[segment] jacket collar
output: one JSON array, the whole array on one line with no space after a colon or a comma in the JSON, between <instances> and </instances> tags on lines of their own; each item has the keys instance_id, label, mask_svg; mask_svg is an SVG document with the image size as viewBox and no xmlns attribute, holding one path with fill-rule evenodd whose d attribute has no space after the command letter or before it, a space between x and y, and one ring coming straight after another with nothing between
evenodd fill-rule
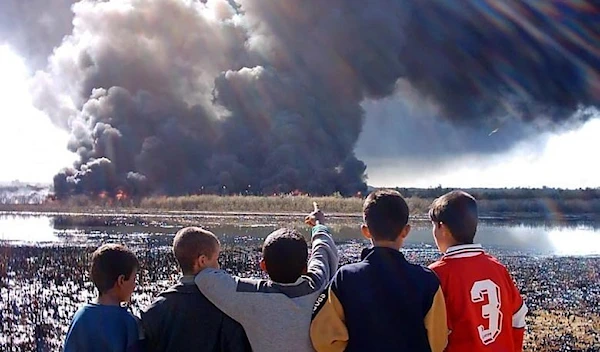
<instances>
[{"instance_id":1,"label":"jacket collar","mask_svg":"<svg viewBox=\"0 0 600 352\"><path fill-rule=\"evenodd\" d=\"M371 257L375 257L383 255L387 253L389 253L393 255L398 255L403 258L405 258L403 254L400 250L396 250L391 248L385 247L379 247L375 246L362 251L361 256L362 260L367 260Z\"/></svg>"},{"instance_id":2,"label":"jacket collar","mask_svg":"<svg viewBox=\"0 0 600 352\"><path fill-rule=\"evenodd\" d=\"M485 253L481 245L482 244L464 244L460 245L450 246L444 254L443 258L460 258L471 257L479 255Z\"/></svg>"},{"instance_id":3,"label":"jacket collar","mask_svg":"<svg viewBox=\"0 0 600 352\"><path fill-rule=\"evenodd\" d=\"M195 284L194 280L195 278L195 276L193 275L182 275L179 280L180 283L186 285L191 284Z\"/></svg>"},{"instance_id":4,"label":"jacket collar","mask_svg":"<svg viewBox=\"0 0 600 352\"><path fill-rule=\"evenodd\" d=\"M303 281L307 280L304 277L304 275L301 275L295 282L291 283L282 283L271 281L275 284L281 286L295 286L300 285Z\"/></svg>"}]
</instances>

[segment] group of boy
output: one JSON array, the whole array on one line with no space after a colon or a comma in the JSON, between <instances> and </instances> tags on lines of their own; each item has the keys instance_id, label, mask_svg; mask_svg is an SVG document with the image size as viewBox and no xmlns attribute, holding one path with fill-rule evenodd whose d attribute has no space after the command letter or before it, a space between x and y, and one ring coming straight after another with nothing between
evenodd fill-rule
<instances>
[{"instance_id":1,"label":"group of boy","mask_svg":"<svg viewBox=\"0 0 600 352\"><path fill-rule=\"evenodd\" d=\"M335 244L322 212L317 207L304 221L312 227L310 257L306 241L297 230L284 228L274 231L264 241L260 266L270 279L252 279L236 277L219 268L220 242L213 233L198 227L184 228L177 233L173 242L173 251L182 274L178 283L161 293L139 319L122 307L123 302L128 302L135 287L135 279L139 264L134 254L122 245L102 245L92 256L91 279L100 293L95 302L86 304L75 314L64 344L64 351L256 351L260 352L307 351L521 351L527 308L506 268L474 242L478 221L477 204L473 197L462 191L450 192L435 200L429 211L434 241L444 256L428 268L408 262L400 250L410 231L408 205L399 192L380 189L370 194L364 202L362 233L373 246L363 251L360 262L337 268L339 258Z\"/></svg>"}]
</instances>

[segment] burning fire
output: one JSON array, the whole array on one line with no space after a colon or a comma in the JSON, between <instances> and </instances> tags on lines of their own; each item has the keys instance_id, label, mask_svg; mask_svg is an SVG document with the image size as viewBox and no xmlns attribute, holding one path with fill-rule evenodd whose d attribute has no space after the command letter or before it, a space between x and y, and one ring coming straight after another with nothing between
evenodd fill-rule
<instances>
[{"instance_id":1,"label":"burning fire","mask_svg":"<svg viewBox=\"0 0 600 352\"><path fill-rule=\"evenodd\" d=\"M115 196L116 200L119 201L126 200L128 197L127 193L122 190L118 190Z\"/></svg>"},{"instance_id":2,"label":"burning fire","mask_svg":"<svg viewBox=\"0 0 600 352\"><path fill-rule=\"evenodd\" d=\"M109 192L105 191L101 191L98 195L98 198L102 200L107 200L112 203L112 200L121 201L128 199L128 195L127 194L124 190L120 189L112 196Z\"/></svg>"}]
</instances>

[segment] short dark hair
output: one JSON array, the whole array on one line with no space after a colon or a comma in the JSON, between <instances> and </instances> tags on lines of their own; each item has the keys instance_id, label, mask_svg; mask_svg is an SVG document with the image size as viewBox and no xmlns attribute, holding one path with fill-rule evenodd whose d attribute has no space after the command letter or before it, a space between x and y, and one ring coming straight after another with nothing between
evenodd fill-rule
<instances>
[{"instance_id":1,"label":"short dark hair","mask_svg":"<svg viewBox=\"0 0 600 352\"><path fill-rule=\"evenodd\" d=\"M307 265L308 253L308 247L305 240L296 230L287 228L282 228L273 232L265 239L262 252L268 274L273 282L284 283L293 283L301 276Z\"/></svg>"},{"instance_id":2,"label":"short dark hair","mask_svg":"<svg viewBox=\"0 0 600 352\"><path fill-rule=\"evenodd\" d=\"M463 191L457 190L445 194L434 200L430 207L429 216L432 222L445 224L450 231L453 238L460 244L469 244L473 242L477 230L478 218L478 213L477 204L475 198L469 194Z\"/></svg>"},{"instance_id":3,"label":"short dark hair","mask_svg":"<svg viewBox=\"0 0 600 352\"><path fill-rule=\"evenodd\" d=\"M376 240L385 240L392 241L397 239L400 233L408 223L409 213L409 209L407 203L399 192L394 190L378 190L369 194L365 200L363 206L363 217L371 235Z\"/></svg>"},{"instance_id":4,"label":"short dark hair","mask_svg":"<svg viewBox=\"0 0 600 352\"><path fill-rule=\"evenodd\" d=\"M92 255L91 276L92 281L101 295L112 289L120 276L123 275L128 281L135 270L139 268L139 261L133 252L123 245L117 244L104 244L94 251Z\"/></svg>"},{"instance_id":5,"label":"short dark hair","mask_svg":"<svg viewBox=\"0 0 600 352\"><path fill-rule=\"evenodd\" d=\"M201 255L205 255L209 257L214 254L219 244L219 241L213 233L199 227L187 227L178 231L173 240L173 253L181 269L184 274L194 274L193 271L194 263Z\"/></svg>"}]
</instances>

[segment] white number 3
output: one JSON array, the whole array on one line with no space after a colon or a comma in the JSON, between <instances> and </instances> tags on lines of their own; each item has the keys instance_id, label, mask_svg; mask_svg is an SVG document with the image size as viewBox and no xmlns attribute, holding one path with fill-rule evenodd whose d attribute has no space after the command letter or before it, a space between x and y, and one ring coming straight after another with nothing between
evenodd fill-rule
<instances>
[{"instance_id":1,"label":"white number 3","mask_svg":"<svg viewBox=\"0 0 600 352\"><path fill-rule=\"evenodd\" d=\"M502 326L502 312L500 311L501 303L500 289L492 280L486 279L487 280L478 281L473 284L471 291L471 300L476 303L484 301L484 296L488 297L488 303L482 306L482 317L488 319L489 325L486 329L483 324L477 327L481 341L486 345L488 345L496 340L497 336L500 334Z\"/></svg>"}]
</instances>

